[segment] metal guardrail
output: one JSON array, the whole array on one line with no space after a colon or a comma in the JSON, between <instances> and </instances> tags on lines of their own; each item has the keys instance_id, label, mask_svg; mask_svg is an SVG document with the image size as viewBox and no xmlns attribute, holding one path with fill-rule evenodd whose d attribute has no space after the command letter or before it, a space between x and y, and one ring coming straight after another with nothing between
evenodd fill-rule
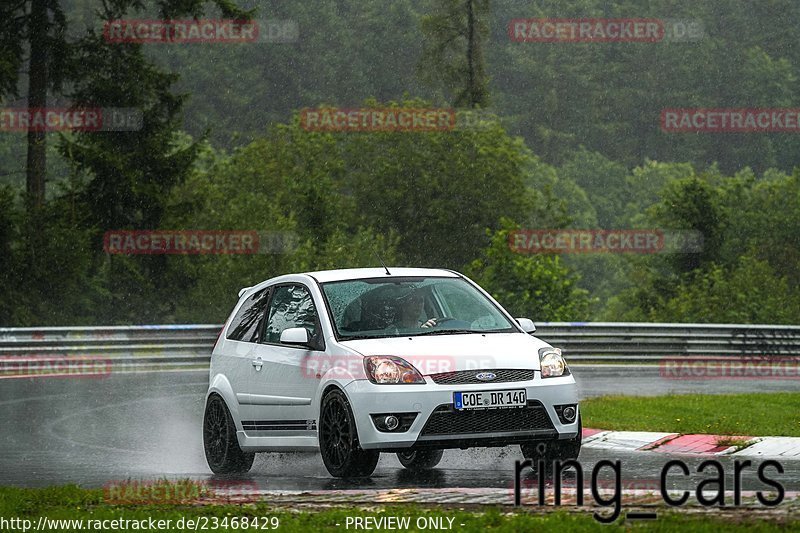
<instances>
[{"instance_id":1,"label":"metal guardrail","mask_svg":"<svg viewBox=\"0 0 800 533\"><path fill-rule=\"evenodd\" d=\"M730 357L737 358L780 358L800 356L800 326L716 324L590 323L572 323L553 322L537 324L536 335L554 346L560 346L570 361L604 360L609 361L642 361L676 357L690 357L694 359Z\"/></svg>"},{"instance_id":2,"label":"metal guardrail","mask_svg":"<svg viewBox=\"0 0 800 533\"><path fill-rule=\"evenodd\" d=\"M768 358L800 357L800 326L712 324L584 323L549 322L537 324L536 336L562 349L570 362L613 362L656 361L666 357L717 358L724 357ZM147 326L0 328L0 359L7 361L9 357L32 358L95 357L109 360L116 370L127 367L166 369L207 368L211 351L221 329L221 325L155 325Z\"/></svg>"},{"instance_id":3,"label":"metal guardrail","mask_svg":"<svg viewBox=\"0 0 800 533\"><path fill-rule=\"evenodd\" d=\"M102 361L113 367L115 372L126 371L208 368L211 351L221 329L222 325L147 325L138 326L0 328L0 360L8 360L12 357L34 361L51 361L60 358L91 358Z\"/></svg>"}]
</instances>

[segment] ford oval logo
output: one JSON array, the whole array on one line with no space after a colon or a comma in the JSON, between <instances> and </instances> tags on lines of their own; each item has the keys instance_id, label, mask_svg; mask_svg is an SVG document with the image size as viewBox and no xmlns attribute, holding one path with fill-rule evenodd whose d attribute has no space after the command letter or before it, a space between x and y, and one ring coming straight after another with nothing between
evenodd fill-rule
<instances>
[{"instance_id":1,"label":"ford oval logo","mask_svg":"<svg viewBox=\"0 0 800 533\"><path fill-rule=\"evenodd\" d=\"M497 375L491 372L482 372L477 374L476 374L475 378L481 381L490 381L495 379Z\"/></svg>"}]
</instances>

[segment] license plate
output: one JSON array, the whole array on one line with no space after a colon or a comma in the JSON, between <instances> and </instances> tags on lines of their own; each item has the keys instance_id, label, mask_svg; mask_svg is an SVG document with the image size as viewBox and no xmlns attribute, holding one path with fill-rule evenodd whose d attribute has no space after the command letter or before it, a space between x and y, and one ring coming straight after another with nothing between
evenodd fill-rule
<instances>
[{"instance_id":1,"label":"license plate","mask_svg":"<svg viewBox=\"0 0 800 533\"><path fill-rule=\"evenodd\" d=\"M516 390L483 391L473 392L454 392L454 405L456 410L497 408L522 407L526 405L526 389L520 389Z\"/></svg>"}]
</instances>

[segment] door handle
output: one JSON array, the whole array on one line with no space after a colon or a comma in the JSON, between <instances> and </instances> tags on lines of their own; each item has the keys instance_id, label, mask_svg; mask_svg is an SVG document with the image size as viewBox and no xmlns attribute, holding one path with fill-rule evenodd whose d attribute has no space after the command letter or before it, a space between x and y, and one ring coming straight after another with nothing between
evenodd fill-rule
<instances>
[{"instance_id":1,"label":"door handle","mask_svg":"<svg viewBox=\"0 0 800 533\"><path fill-rule=\"evenodd\" d=\"M260 371L263 365L263 361L261 358L257 358L251 362L252 366L255 367L256 371Z\"/></svg>"}]
</instances>

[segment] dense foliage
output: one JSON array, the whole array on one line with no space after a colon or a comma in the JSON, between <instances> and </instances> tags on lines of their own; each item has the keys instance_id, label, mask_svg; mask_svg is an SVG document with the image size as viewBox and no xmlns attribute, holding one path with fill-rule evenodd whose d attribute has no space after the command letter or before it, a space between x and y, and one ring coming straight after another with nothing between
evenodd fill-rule
<instances>
[{"instance_id":1,"label":"dense foliage","mask_svg":"<svg viewBox=\"0 0 800 533\"><path fill-rule=\"evenodd\" d=\"M0 326L223 321L240 288L275 275L302 270L378 265L377 255L393 265L454 267L480 282L517 316L554 320L798 323L800 306L800 135L785 133L668 134L660 129L661 109L685 107L790 107L798 101L800 4L792 0L750 3L743 0L683 3L576 0L529 3L476 0L468 17L450 0L242 1L106 2L103 14L88 0L60 0L67 30L58 75L68 83L50 89L51 99L140 109L144 127L136 132L47 133L47 202L35 212L25 207L25 133L0 132ZM219 17L253 8L257 19L294 20L301 30L297 43L111 45L101 38L103 18L153 18L160 15ZM509 20L536 17L654 17L700 21L704 36L689 42L633 43L519 43L508 39ZM694 230L703 236L702 249L693 253L522 255L508 248L509 233L518 228L569 228ZM109 229L160 229L285 231L297 238L292 248L255 255L120 256L103 253L102 236ZM488 120L479 127L433 132L324 133L303 130L298 113L304 107L477 107L489 103ZM0 107L24 107L26 37L0 7Z\"/></svg>"}]
</instances>

